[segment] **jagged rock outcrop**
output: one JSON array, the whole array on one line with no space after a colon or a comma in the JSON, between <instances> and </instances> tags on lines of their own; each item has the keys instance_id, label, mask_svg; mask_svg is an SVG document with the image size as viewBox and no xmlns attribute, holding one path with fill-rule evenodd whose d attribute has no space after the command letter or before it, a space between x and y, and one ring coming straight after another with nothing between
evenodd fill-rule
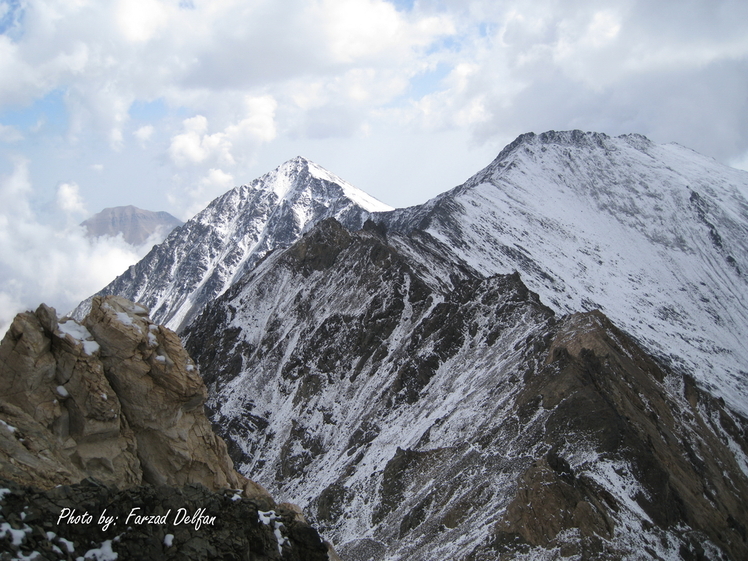
<instances>
[{"instance_id":1,"label":"jagged rock outcrop","mask_svg":"<svg viewBox=\"0 0 748 561\"><path fill-rule=\"evenodd\" d=\"M185 334L185 343L209 385L209 406L239 468L253 474L274 493L301 504L338 547L346 561L374 561L385 557L413 561L569 558L580 559L741 559L748 555L748 513L738 497L748 496L748 420L698 387L691 378L656 361L598 311L557 317L515 274L483 277L464 263L451 266L427 238L413 238L372 226L354 233L328 219L287 250L270 255L206 310Z\"/></svg>"},{"instance_id":2,"label":"jagged rock outcrop","mask_svg":"<svg viewBox=\"0 0 748 561\"><path fill-rule=\"evenodd\" d=\"M59 322L55 310L42 304L35 313L28 312L17 315L0 347L0 400L23 411L34 423L27 419L17 437L28 444L43 441L31 438L32 432L44 436L47 430L51 453L65 457L64 469L74 477L65 483L77 481L85 474L107 483L128 486L139 484L142 479L142 470L137 454L137 442L127 420L122 414L120 402L105 375L99 347L85 327L71 320ZM35 484L44 486L62 483L53 470Z\"/></svg>"},{"instance_id":3,"label":"jagged rock outcrop","mask_svg":"<svg viewBox=\"0 0 748 561\"><path fill-rule=\"evenodd\" d=\"M27 459L26 469L37 473L34 484L44 486L76 482L86 476L120 487L130 487L142 483L177 486L198 482L212 491L227 488L242 489L271 508L273 502L264 490L235 471L223 441L215 435L202 409L207 393L196 367L173 332L150 321L145 308L116 296L94 298L91 312L82 324L68 318L58 320L55 310L42 304L35 313L28 312L17 316L0 347L0 393L5 420L5 438L11 443L8 432L28 448L34 446L48 451L48 463L18 455L17 444L6 453L8 463L17 465Z\"/></svg>"}]
</instances>

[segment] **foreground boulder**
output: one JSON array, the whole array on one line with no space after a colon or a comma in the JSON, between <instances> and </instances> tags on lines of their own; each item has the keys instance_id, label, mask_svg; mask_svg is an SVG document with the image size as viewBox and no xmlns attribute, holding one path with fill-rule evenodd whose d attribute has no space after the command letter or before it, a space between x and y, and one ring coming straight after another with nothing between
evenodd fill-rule
<instances>
[{"instance_id":1,"label":"foreground boulder","mask_svg":"<svg viewBox=\"0 0 748 561\"><path fill-rule=\"evenodd\" d=\"M75 483L87 475L105 483L128 487L145 483L180 486L190 483L199 483L212 490L239 488L271 506L272 500L264 490L235 471L223 440L215 435L202 408L208 394L196 368L174 332L152 323L145 308L116 296L94 299L91 312L82 324L70 319L58 319L53 309L43 305L34 313L18 314L0 348L0 392L4 402L0 407L24 426L31 439L29 446L45 440L45 428L54 438L44 446L60 464L45 470L41 457L27 458L21 454L9 454L8 464L24 463L34 471L33 482L43 487L61 483Z\"/></svg>"}]
</instances>

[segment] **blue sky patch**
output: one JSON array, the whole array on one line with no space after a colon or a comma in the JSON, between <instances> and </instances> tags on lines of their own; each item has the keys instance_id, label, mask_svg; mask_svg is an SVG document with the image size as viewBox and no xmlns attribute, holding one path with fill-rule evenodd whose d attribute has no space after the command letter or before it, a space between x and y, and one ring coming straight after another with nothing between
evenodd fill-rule
<instances>
[{"instance_id":1,"label":"blue sky patch","mask_svg":"<svg viewBox=\"0 0 748 561\"><path fill-rule=\"evenodd\" d=\"M394 5L398 11L412 11L414 4L414 0L387 0Z\"/></svg>"},{"instance_id":2,"label":"blue sky patch","mask_svg":"<svg viewBox=\"0 0 748 561\"><path fill-rule=\"evenodd\" d=\"M435 69L413 77L410 82L410 88L408 94L409 98L419 99L440 89L440 83L449 73L451 69L447 64L438 64Z\"/></svg>"},{"instance_id":3,"label":"blue sky patch","mask_svg":"<svg viewBox=\"0 0 748 561\"><path fill-rule=\"evenodd\" d=\"M166 116L168 109L166 104L163 98L159 98L152 101L143 101L137 100L129 107L129 114L132 119L147 122L154 122Z\"/></svg>"},{"instance_id":4,"label":"blue sky patch","mask_svg":"<svg viewBox=\"0 0 748 561\"><path fill-rule=\"evenodd\" d=\"M0 0L0 34L5 34L16 40L20 35L20 26L23 13L23 9L19 0Z\"/></svg>"},{"instance_id":5,"label":"blue sky patch","mask_svg":"<svg viewBox=\"0 0 748 561\"><path fill-rule=\"evenodd\" d=\"M42 98L35 101L29 106L19 109L8 109L0 113L0 124L13 126L20 130L26 131L36 126L42 121L43 127L49 131L61 132L68 126L68 118L64 100L65 92L58 89L51 92Z\"/></svg>"}]
</instances>

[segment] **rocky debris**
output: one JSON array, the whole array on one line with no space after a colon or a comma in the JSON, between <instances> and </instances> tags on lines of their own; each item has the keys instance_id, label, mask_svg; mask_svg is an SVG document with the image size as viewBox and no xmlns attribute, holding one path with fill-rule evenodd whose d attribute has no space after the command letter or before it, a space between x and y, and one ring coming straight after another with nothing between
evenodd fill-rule
<instances>
[{"instance_id":1,"label":"rocky debris","mask_svg":"<svg viewBox=\"0 0 748 561\"><path fill-rule=\"evenodd\" d=\"M656 361L598 311L558 317L514 274L484 278L464 266L451 268L419 247L419 261L408 236L371 229L349 233L333 221L325 221L288 250L272 254L211 305L186 333L186 344L209 385L209 408L238 465L274 491L302 505L313 523L330 535L347 561L372 561L385 557L422 561L440 558L493 561L499 558L624 558L743 559L748 553L745 531L748 514L738 498L748 496L748 421L685 377Z\"/></svg>"},{"instance_id":2,"label":"rocky debris","mask_svg":"<svg viewBox=\"0 0 748 561\"><path fill-rule=\"evenodd\" d=\"M66 317L59 321L54 310L42 304L35 313L18 314L0 346L0 412L5 420L0 432L4 444L1 459L8 467L7 475L43 487L77 482L87 476L106 484L127 488L143 483L178 486L197 482L212 490L239 488L271 509L275 503L263 488L234 471L223 440L216 436L202 409L207 393L196 367L173 332L152 322L143 307L116 296L94 299L91 312L82 324Z\"/></svg>"},{"instance_id":3,"label":"rocky debris","mask_svg":"<svg viewBox=\"0 0 748 561\"><path fill-rule=\"evenodd\" d=\"M87 479L77 484L61 486L43 491L0 478L0 559L116 559L120 561L149 559L188 560L240 559L250 561L328 561L328 548L313 528L299 519L296 512L279 506L270 511L261 501L241 496L236 490L211 491L198 484L175 487L143 485L121 490Z\"/></svg>"},{"instance_id":4,"label":"rocky debris","mask_svg":"<svg viewBox=\"0 0 748 561\"><path fill-rule=\"evenodd\" d=\"M740 497L748 496L748 480L733 451L725 445L729 432L743 455L748 450L747 421L725 409L724 405L696 387L692 379L666 372L599 312L569 315L560 324L547 354L545 367L538 374L528 377L515 405L518 410L531 408L551 413L543 416L547 454L537 459L519 479L517 495L498 524L494 546L498 551L513 551L520 544L560 550L563 555L581 554L583 559L620 555L622 527L670 529L679 527L679 557L686 559L714 558L743 559L748 553L745 531L748 510ZM635 486L626 493L615 496L615 479L628 475ZM596 454L598 466L578 464L581 449ZM627 511L637 513L640 520L635 524L623 514ZM656 557L653 547L640 554ZM567 533L572 530L577 534L571 541Z\"/></svg>"}]
</instances>

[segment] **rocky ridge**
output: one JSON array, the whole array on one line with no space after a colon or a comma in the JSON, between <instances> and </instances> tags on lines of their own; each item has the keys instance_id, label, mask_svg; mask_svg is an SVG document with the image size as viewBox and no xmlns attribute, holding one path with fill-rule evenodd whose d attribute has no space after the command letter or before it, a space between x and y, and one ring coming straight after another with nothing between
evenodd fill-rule
<instances>
[{"instance_id":1,"label":"rocky ridge","mask_svg":"<svg viewBox=\"0 0 748 561\"><path fill-rule=\"evenodd\" d=\"M18 552L43 543L24 540L24 533L52 531L50 525L64 507L90 508L97 512L115 508L117 487L133 502L149 493L161 497L177 496L186 485L200 486L189 493L214 502L229 489L232 500L248 500L257 512L283 511L264 488L235 471L223 440L215 435L202 407L208 394L196 367L174 332L150 321L145 308L116 296L94 297L91 311L81 324L70 318L59 319L54 309L41 305L36 311L17 315L0 347L0 471L17 484L0 493L5 504L23 502L40 516L36 527L19 511L3 509L2 537L11 539L1 544ZM95 534L85 528L72 525L54 532L90 545L98 538L105 542L105 533ZM76 495L83 481L93 480L100 489L88 504ZM303 517L291 505L285 507L286 516L296 517L295 526L304 526ZM132 537L135 541L167 531L163 525ZM66 485L67 491L37 491ZM291 546L284 558L299 558ZM267 558L281 558L281 547L278 543L278 554ZM158 502L153 496L147 506L155 506ZM159 491L147 491L147 486L156 486ZM197 539L192 533L184 539Z\"/></svg>"},{"instance_id":2,"label":"rocky ridge","mask_svg":"<svg viewBox=\"0 0 748 561\"><path fill-rule=\"evenodd\" d=\"M736 497L746 496L748 387L746 279L748 247L748 176L675 145L658 146L641 136L552 131L519 136L492 164L459 187L415 208L384 212L333 213L335 197L352 200L338 179L307 161L294 160L254 182L264 194L242 186L214 202L179 243L168 242L106 289L144 300L184 335L209 387L211 414L241 472L252 473L276 494L303 504L332 535L349 560L382 559L610 558L743 559L747 517ZM338 216L344 226L329 221L310 231L323 217ZM257 213L245 212L245 200Z\"/></svg>"},{"instance_id":3,"label":"rocky ridge","mask_svg":"<svg viewBox=\"0 0 748 561\"><path fill-rule=\"evenodd\" d=\"M450 558L464 560L560 558L585 559L622 558L740 559L748 553L745 531L748 515L739 498L748 493L748 421L737 412L698 388L692 379L653 359L598 311L558 316L530 292L518 274L483 277L465 264L449 267L449 259L429 259L428 240L385 231L372 223L356 234L328 219L286 250L272 254L215 302L185 332L185 345L198 363L209 388L208 406L240 470L254 475L275 494L303 505L348 561Z\"/></svg>"}]
</instances>

